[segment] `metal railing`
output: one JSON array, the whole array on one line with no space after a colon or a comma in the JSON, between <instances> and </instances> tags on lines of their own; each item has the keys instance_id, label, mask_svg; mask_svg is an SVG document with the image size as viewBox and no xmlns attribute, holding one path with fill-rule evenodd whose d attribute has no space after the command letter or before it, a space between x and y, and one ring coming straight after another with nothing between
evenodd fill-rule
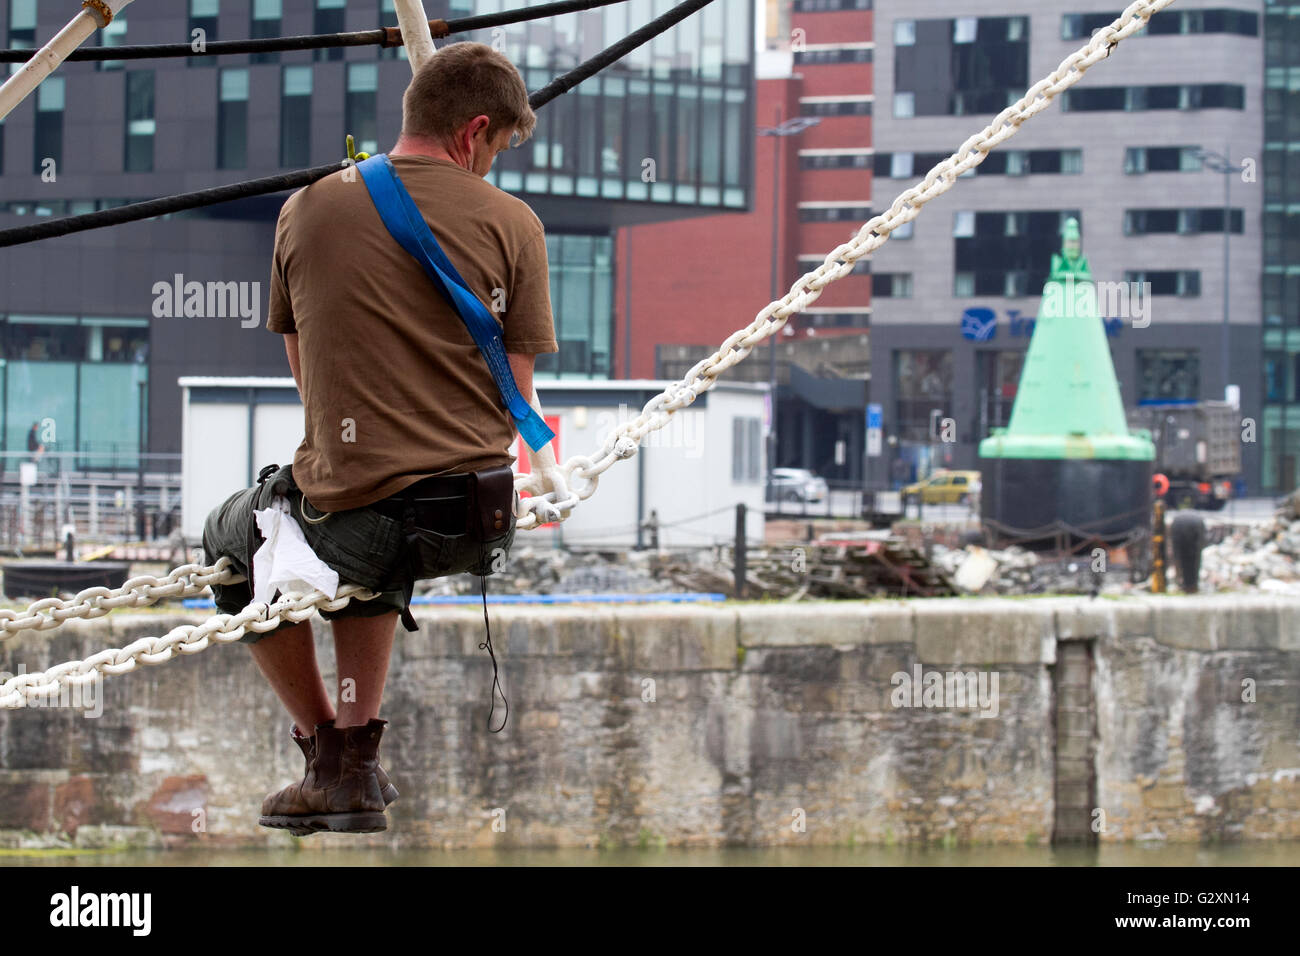
<instances>
[{"instance_id":1,"label":"metal railing","mask_svg":"<svg viewBox=\"0 0 1300 956\"><path fill-rule=\"evenodd\" d=\"M125 456L88 449L74 452L34 453L0 452L0 550L10 554L52 551L62 547L69 529L78 545L158 540L166 537L179 526L181 498L180 454L129 453L135 467L125 468ZM103 467L84 467L96 458Z\"/></svg>"}]
</instances>

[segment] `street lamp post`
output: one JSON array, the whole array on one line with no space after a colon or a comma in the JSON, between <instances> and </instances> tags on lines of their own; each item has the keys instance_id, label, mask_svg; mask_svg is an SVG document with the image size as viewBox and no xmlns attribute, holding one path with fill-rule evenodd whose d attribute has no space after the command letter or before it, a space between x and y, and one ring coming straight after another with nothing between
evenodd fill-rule
<instances>
[{"instance_id":1,"label":"street lamp post","mask_svg":"<svg viewBox=\"0 0 1300 956\"><path fill-rule=\"evenodd\" d=\"M1246 167L1233 164L1229 157L1229 148L1222 153L1198 148L1196 154L1205 167L1222 175L1224 183L1223 228L1223 306L1221 348L1224 398L1228 397L1227 391L1231 381L1230 358L1230 223L1231 219L1230 186L1232 177L1244 171Z\"/></svg>"},{"instance_id":2,"label":"street lamp post","mask_svg":"<svg viewBox=\"0 0 1300 956\"><path fill-rule=\"evenodd\" d=\"M781 151L779 139L774 139L773 186L773 214L770 295L773 302L780 296L779 250L780 224L780 179ZM774 497L773 473L776 454L777 405L776 400L776 358L777 338L775 334L770 338L769 361L769 402L771 419L767 442L767 461L765 499ZM778 105L775 111L776 124L772 127L757 127L759 136L785 137L795 135L810 127L821 123L818 117L796 117L782 122L782 109Z\"/></svg>"}]
</instances>

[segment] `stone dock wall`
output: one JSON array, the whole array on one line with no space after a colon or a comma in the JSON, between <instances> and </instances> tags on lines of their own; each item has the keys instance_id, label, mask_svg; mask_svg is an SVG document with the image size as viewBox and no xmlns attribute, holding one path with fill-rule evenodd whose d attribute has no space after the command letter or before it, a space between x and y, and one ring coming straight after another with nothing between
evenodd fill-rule
<instances>
[{"instance_id":1,"label":"stone dock wall","mask_svg":"<svg viewBox=\"0 0 1300 956\"><path fill-rule=\"evenodd\" d=\"M398 632L383 715L390 721L380 756L400 791L387 832L363 837L317 835L304 842L412 847L820 844L1300 839L1300 600L1235 595L1109 599L962 599L786 604L494 607L491 628L511 713L503 733L487 731L492 668L484 649L481 608L424 610L419 633ZM255 824L262 797L302 776L302 758L287 736L288 720L244 648L235 644L102 681L100 699L0 713L0 846L143 844L279 844L293 839ZM73 622L56 636L31 632L0 645L0 670L36 670L203 618L160 610ZM323 666L332 687L333 658L327 625L316 619Z\"/></svg>"}]
</instances>

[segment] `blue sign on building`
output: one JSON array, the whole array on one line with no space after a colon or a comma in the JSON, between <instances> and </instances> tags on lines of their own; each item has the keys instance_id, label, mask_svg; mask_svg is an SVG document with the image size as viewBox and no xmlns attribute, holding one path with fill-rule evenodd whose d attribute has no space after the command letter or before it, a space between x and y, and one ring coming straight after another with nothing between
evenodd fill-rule
<instances>
[{"instance_id":1,"label":"blue sign on building","mask_svg":"<svg viewBox=\"0 0 1300 956\"><path fill-rule=\"evenodd\" d=\"M994 310L981 307L975 307L964 310L961 320L961 333L964 339L980 342L992 341L996 336L997 328L997 316ZM1010 336L1016 338L1031 338L1036 325L1036 317L1024 316L1016 309L1006 309ZM1102 322L1108 338L1118 338L1123 328L1123 320L1119 318L1103 318Z\"/></svg>"},{"instance_id":2,"label":"blue sign on building","mask_svg":"<svg viewBox=\"0 0 1300 956\"><path fill-rule=\"evenodd\" d=\"M974 341L986 342L994 339L997 331L997 318L995 310L979 307L966 309L963 313L961 321L961 332L964 338Z\"/></svg>"}]
</instances>

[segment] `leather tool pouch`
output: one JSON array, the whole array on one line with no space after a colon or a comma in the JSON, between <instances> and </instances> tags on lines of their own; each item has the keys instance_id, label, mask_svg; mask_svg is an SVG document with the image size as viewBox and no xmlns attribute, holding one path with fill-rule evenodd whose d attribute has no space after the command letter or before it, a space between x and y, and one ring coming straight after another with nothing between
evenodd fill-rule
<instances>
[{"instance_id":1,"label":"leather tool pouch","mask_svg":"<svg viewBox=\"0 0 1300 956\"><path fill-rule=\"evenodd\" d=\"M477 531L480 542L487 542L505 535L510 531L513 523L514 489L514 475L511 466L499 466L475 472L471 480L473 513L477 521Z\"/></svg>"},{"instance_id":2,"label":"leather tool pouch","mask_svg":"<svg viewBox=\"0 0 1300 956\"><path fill-rule=\"evenodd\" d=\"M500 466L470 473L465 523L454 529L444 526L442 530L419 526L412 507L403 523L408 579L413 587L413 581L463 573L487 576L493 573L500 557L512 545L515 529L513 472L510 466ZM407 609L402 621L409 629L415 630ZM408 592L406 602L409 607L410 596Z\"/></svg>"}]
</instances>

